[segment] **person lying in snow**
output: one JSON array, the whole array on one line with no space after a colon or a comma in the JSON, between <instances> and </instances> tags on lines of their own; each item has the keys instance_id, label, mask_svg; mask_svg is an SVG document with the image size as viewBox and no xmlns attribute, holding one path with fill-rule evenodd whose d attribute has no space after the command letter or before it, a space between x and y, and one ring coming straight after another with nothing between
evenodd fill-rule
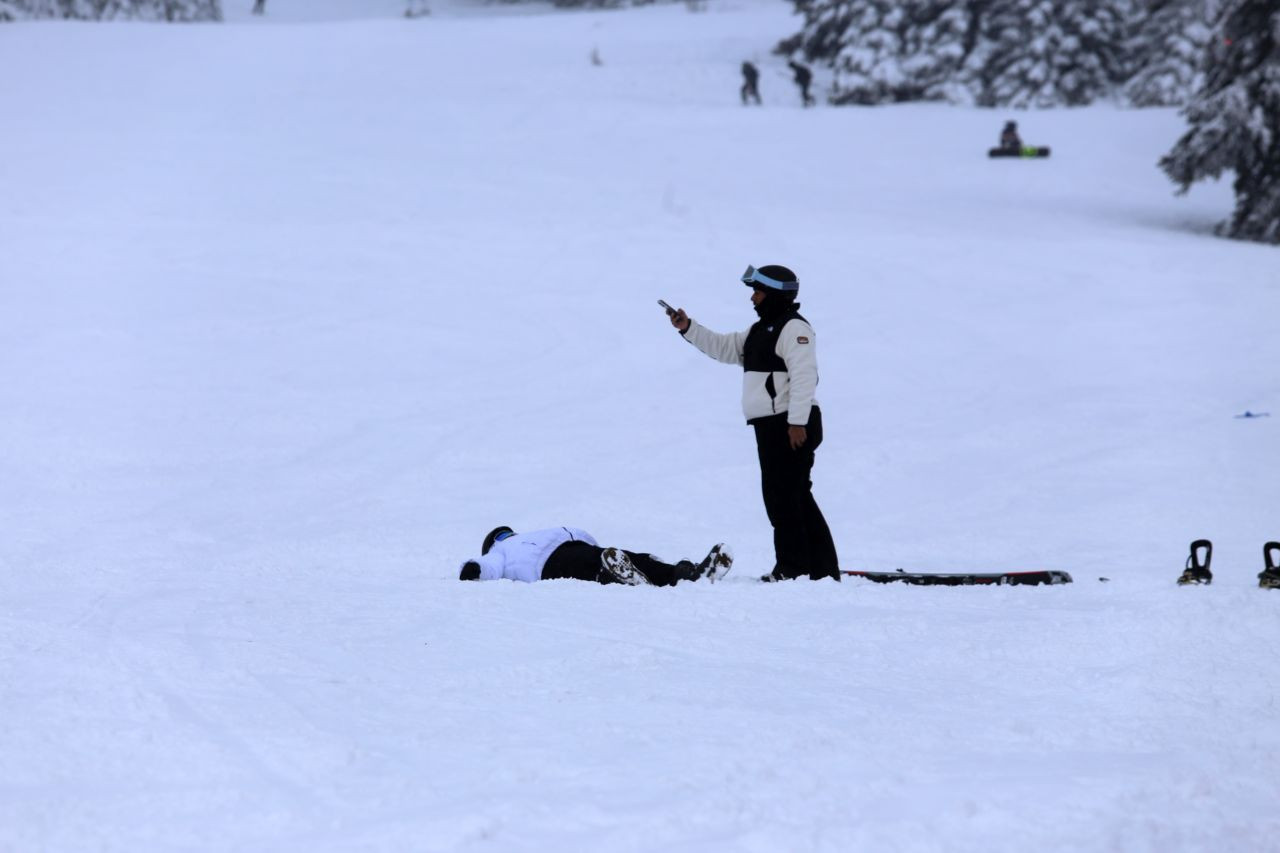
<instances>
[{"instance_id":1,"label":"person lying in snow","mask_svg":"<svg viewBox=\"0 0 1280 853\"><path fill-rule=\"evenodd\" d=\"M732 565L732 554L724 543L715 545L699 564L684 559L672 566L649 554L635 553L616 548L602 548L590 534L578 528L561 527L517 533L507 526L499 526L483 539L481 558L466 561L461 567L460 581L508 579L528 582L569 578L608 584L672 586L681 581L695 581L705 578L712 583L727 574Z\"/></svg>"}]
</instances>

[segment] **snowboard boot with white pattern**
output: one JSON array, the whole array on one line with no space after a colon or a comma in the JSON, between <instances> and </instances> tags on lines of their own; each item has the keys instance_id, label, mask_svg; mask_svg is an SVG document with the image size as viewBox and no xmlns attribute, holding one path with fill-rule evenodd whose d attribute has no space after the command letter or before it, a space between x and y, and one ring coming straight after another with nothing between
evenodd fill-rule
<instances>
[{"instance_id":1,"label":"snowboard boot with white pattern","mask_svg":"<svg viewBox=\"0 0 1280 853\"><path fill-rule=\"evenodd\" d=\"M727 574L732 566L732 551L722 542L713 547L702 561L696 564L689 560L682 560L675 564L675 576L678 581L684 581L695 582L704 579L711 583L716 582Z\"/></svg>"},{"instance_id":2,"label":"snowboard boot with white pattern","mask_svg":"<svg viewBox=\"0 0 1280 853\"><path fill-rule=\"evenodd\" d=\"M714 583L728 574L732 567L733 557L731 549L724 543L715 544L706 556L695 568L692 580L706 579L709 583Z\"/></svg>"},{"instance_id":3,"label":"snowboard boot with white pattern","mask_svg":"<svg viewBox=\"0 0 1280 853\"><path fill-rule=\"evenodd\" d=\"M634 564L626 553L619 548L605 548L601 555L601 567L600 580L605 583L612 582L627 585L649 585L649 580Z\"/></svg>"}]
</instances>

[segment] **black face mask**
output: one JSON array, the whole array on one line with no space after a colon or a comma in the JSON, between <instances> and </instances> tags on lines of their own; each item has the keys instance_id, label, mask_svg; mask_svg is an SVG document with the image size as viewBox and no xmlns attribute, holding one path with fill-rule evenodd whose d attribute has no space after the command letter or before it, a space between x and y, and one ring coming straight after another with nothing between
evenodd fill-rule
<instances>
[{"instance_id":1,"label":"black face mask","mask_svg":"<svg viewBox=\"0 0 1280 853\"><path fill-rule=\"evenodd\" d=\"M754 305L754 309L761 320L770 321L786 313L795 307L795 294L774 290L764 290L765 297L758 305Z\"/></svg>"}]
</instances>

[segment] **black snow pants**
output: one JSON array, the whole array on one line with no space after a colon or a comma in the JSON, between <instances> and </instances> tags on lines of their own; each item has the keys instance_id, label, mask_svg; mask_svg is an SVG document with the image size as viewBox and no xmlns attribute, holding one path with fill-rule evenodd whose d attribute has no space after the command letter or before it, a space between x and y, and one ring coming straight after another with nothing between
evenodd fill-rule
<instances>
[{"instance_id":1,"label":"black snow pants","mask_svg":"<svg viewBox=\"0 0 1280 853\"><path fill-rule=\"evenodd\" d=\"M566 578L605 583L614 583L613 579L603 572L601 558L604 548L579 541L570 541L559 546L553 551L543 568L541 579L545 580ZM676 567L662 562L649 554L625 551L632 562L649 580L651 584L658 586L673 586L682 575Z\"/></svg>"},{"instance_id":2,"label":"black snow pants","mask_svg":"<svg viewBox=\"0 0 1280 853\"><path fill-rule=\"evenodd\" d=\"M787 416L783 414L753 420L761 469L763 498L768 517L773 528L776 563L772 575L775 579L794 578L806 575L814 580L829 577L840 580L837 553L828 525L812 494L811 474L816 450L823 440L821 412L815 405L806 428L807 440L801 448L793 450L789 442Z\"/></svg>"}]
</instances>

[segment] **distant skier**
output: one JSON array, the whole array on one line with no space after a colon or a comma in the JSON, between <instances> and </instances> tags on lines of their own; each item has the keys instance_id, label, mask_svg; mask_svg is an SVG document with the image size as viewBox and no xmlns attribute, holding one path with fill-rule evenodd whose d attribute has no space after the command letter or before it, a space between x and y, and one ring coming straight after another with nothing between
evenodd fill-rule
<instances>
[{"instance_id":1,"label":"distant skier","mask_svg":"<svg viewBox=\"0 0 1280 853\"><path fill-rule=\"evenodd\" d=\"M759 70L750 62L743 62L741 69L744 81L740 92L743 105L748 105L750 99L754 99L754 102L758 105L762 104L758 89Z\"/></svg>"},{"instance_id":2,"label":"distant skier","mask_svg":"<svg viewBox=\"0 0 1280 853\"><path fill-rule=\"evenodd\" d=\"M724 543L715 545L700 563L684 560L673 565L665 563L650 554L630 552L617 548L602 548L590 534L578 528L562 527L518 533L506 526L499 526L484 537L480 558L466 561L460 569L460 581L509 579L528 582L555 579L574 579L609 584L671 586L681 581L707 580L713 582L727 574L732 565L732 554Z\"/></svg>"},{"instance_id":3,"label":"distant skier","mask_svg":"<svg viewBox=\"0 0 1280 853\"><path fill-rule=\"evenodd\" d=\"M1011 151L1020 151L1023 145L1017 130L1017 124L1013 121L1008 121L1001 132L999 146L1002 150Z\"/></svg>"},{"instance_id":4,"label":"distant skier","mask_svg":"<svg viewBox=\"0 0 1280 853\"><path fill-rule=\"evenodd\" d=\"M807 107L814 104L815 100L809 92L809 88L812 81L812 71L806 66L793 60L787 63L792 70L794 75L794 82L800 87L803 106Z\"/></svg>"}]
</instances>

